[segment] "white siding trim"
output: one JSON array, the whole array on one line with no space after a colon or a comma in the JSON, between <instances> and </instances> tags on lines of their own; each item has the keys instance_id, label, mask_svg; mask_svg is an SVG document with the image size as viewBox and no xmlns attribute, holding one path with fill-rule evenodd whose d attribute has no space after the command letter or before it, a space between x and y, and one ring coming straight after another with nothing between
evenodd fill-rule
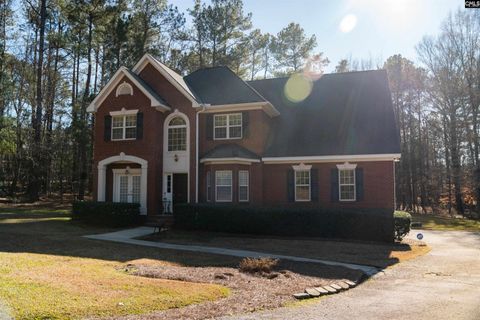
<instances>
[{"instance_id":1,"label":"white siding trim","mask_svg":"<svg viewBox=\"0 0 480 320\"><path fill-rule=\"evenodd\" d=\"M393 161L400 158L402 154L399 153L395 154L375 154L353 155L338 155L316 156L309 156L287 157L263 157L262 161L268 164L294 163L305 162L313 163L322 162L353 161L351 162L368 161Z\"/></svg>"}]
</instances>

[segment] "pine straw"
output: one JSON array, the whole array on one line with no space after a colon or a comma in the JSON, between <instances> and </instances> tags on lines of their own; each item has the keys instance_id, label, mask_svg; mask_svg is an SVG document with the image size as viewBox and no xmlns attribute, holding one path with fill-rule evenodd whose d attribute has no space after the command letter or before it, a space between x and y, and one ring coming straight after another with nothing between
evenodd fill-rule
<instances>
[{"instance_id":1,"label":"pine straw","mask_svg":"<svg viewBox=\"0 0 480 320\"><path fill-rule=\"evenodd\" d=\"M227 315L257 311L263 309L277 308L293 300L292 293L303 292L305 288L326 285L339 280L346 279L357 281L362 277L361 272L339 267L334 267L309 263L301 263L286 261L280 261L274 271L278 275L274 278L270 279L257 275L242 273L235 267L189 267L156 265L153 261L144 260L131 263L125 266L125 271L138 276L206 283L222 285L231 288L231 293L228 297L214 301L197 304L178 309L172 309L147 315L122 317L122 319L187 319L192 320L205 319Z\"/></svg>"}]
</instances>

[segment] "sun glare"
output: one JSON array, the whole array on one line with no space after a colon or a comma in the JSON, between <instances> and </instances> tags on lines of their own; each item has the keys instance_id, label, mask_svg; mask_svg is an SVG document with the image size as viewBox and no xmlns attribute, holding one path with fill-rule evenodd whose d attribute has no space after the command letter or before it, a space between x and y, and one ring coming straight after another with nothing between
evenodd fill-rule
<instances>
[{"instance_id":1,"label":"sun glare","mask_svg":"<svg viewBox=\"0 0 480 320\"><path fill-rule=\"evenodd\" d=\"M351 32L355 27L357 23L357 17L353 14L348 14L342 19L340 23L339 28L341 32L346 33Z\"/></svg>"},{"instance_id":2,"label":"sun glare","mask_svg":"<svg viewBox=\"0 0 480 320\"><path fill-rule=\"evenodd\" d=\"M297 103L302 101L306 99L310 94L312 90L313 84L311 79L306 76L302 74L293 74L288 80L286 84L285 83L284 93L287 99L292 102Z\"/></svg>"}]
</instances>

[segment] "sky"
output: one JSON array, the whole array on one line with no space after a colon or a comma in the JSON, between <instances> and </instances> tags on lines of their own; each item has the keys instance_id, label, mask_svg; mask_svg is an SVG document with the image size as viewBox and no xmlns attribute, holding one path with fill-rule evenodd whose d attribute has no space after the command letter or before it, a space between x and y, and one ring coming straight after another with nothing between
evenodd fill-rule
<instances>
[{"instance_id":1,"label":"sky","mask_svg":"<svg viewBox=\"0 0 480 320\"><path fill-rule=\"evenodd\" d=\"M340 59L371 59L375 62L383 61L393 54L399 53L416 62L415 47L425 35L436 35L439 31L441 23L447 16L450 11L454 11L460 8L464 10L479 10L477 9L464 9L464 0L244 0L244 11L252 13L253 27L269 33L276 34L284 27L291 22L299 23L304 29L307 35L316 34L317 43L316 52L323 52L331 61L326 71L331 72ZM193 0L171 0L168 2L178 7L184 12L193 6Z\"/></svg>"}]
</instances>

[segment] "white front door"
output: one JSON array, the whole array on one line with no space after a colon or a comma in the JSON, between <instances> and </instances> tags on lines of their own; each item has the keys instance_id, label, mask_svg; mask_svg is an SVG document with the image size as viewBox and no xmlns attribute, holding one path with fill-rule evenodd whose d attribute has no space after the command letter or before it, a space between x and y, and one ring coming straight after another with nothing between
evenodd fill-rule
<instances>
[{"instance_id":1,"label":"white front door","mask_svg":"<svg viewBox=\"0 0 480 320\"><path fill-rule=\"evenodd\" d=\"M116 172L114 175L114 183L113 202L140 203L141 199L140 197L141 193L141 175L135 172L127 173L123 173Z\"/></svg>"}]
</instances>

